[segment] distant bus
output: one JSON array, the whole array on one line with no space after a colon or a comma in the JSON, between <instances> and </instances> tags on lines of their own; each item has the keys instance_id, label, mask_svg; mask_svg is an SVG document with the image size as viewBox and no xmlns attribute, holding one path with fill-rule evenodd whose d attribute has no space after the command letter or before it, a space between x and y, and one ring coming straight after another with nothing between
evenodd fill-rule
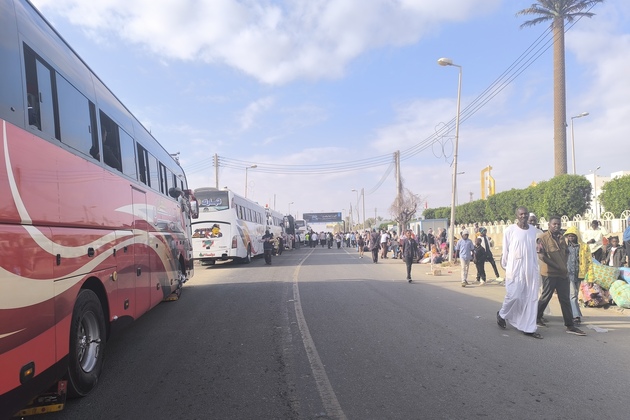
<instances>
[{"instance_id":1,"label":"distant bus","mask_svg":"<svg viewBox=\"0 0 630 420\"><path fill-rule=\"evenodd\" d=\"M227 189L223 190L209 187L194 189L194 194L199 204L199 218L192 224L193 234L192 238L193 258L203 264L212 265L218 260L239 260L243 262L250 262L252 258L263 254L262 237L268 224L268 216L264 207Z\"/></svg>"},{"instance_id":2,"label":"distant bus","mask_svg":"<svg viewBox=\"0 0 630 420\"><path fill-rule=\"evenodd\" d=\"M191 236L191 219L195 217L195 202L181 167L91 70L35 8L27 0L0 0L0 143L0 311L0 418L5 419L24 408L35 397L49 390L45 397L34 399L35 405L18 412L20 416L62 409L66 395L85 396L95 387L101 374L107 341L111 334L165 300L176 300L185 281L193 275Z\"/></svg>"},{"instance_id":3,"label":"distant bus","mask_svg":"<svg viewBox=\"0 0 630 420\"><path fill-rule=\"evenodd\" d=\"M294 222L295 226L296 234L299 233L303 239L305 232L306 234L307 226L305 220L301 219L296 219Z\"/></svg>"},{"instance_id":4,"label":"distant bus","mask_svg":"<svg viewBox=\"0 0 630 420\"><path fill-rule=\"evenodd\" d=\"M266 229L276 237L280 236L285 234L285 218L282 213L272 209L266 206L267 224Z\"/></svg>"}]
</instances>

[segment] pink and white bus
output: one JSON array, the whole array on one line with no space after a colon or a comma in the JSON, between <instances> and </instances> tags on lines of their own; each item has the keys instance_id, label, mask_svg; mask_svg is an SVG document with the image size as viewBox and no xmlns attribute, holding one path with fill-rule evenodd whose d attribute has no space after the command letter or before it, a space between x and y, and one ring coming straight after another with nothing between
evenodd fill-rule
<instances>
[{"instance_id":1,"label":"pink and white bus","mask_svg":"<svg viewBox=\"0 0 630 420\"><path fill-rule=\"evenodd\" d=\"M58 403L20 414L62 409L65 395L84 396L97 384L102 369L106 343L112 332L145 313L162 301L177 299L184 283L192 274L191 219L196 217L196 200L188 188L184 171L27 0L0 0L0 198L0 380L0 419L18 412L36 396L53 388L57 396L34 401Z\"/></svg>"}]
</instances>

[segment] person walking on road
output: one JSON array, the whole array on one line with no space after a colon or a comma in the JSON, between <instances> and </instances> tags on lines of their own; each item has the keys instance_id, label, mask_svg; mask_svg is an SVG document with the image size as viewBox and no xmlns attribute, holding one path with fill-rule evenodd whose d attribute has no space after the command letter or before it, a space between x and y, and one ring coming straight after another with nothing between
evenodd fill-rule
<instances>
[{"instance_id":1,"label":"person walking on road","mask_svg":"<svg viewBox=\"0 0 630 420\"><path fill-rule=\"evenodd\" d=\"M494 258L491 248L492 248L489 238L487 236L487 229L483 226L479 231L482 242L482 246L486 251L486 261L490 263L493 269L495 274L496 280L500 282L503 280L500 276Z\"/></svg>"},{"instance_id":2,"label":"person walking on road","mask_svg":"<svg viewBox=\"0 0 630 420\"><path fill-rule=\"evenodd\" d=\"M544 310L556 291L560 305L567 333L583 336L587 334L574 325L570 300L570 292L568 266L568 254L567 245L561 231L561 220L559 216L551 216L549 220L549 230L540 236L538 244L538 257L540 261L540 271L542 276L543 288L538 304L537 321L537 326L546 326L542 319Z\"/></svg>"},{"instance_id":3,"label":"person walking on road","mask_svg":"<svg viewBox=\"0 0 630 420\"><path fill-rule=\"evenodd\" d=\"M542 340L542 335L536 332L537 328L536 322L537 318L539 285L540 280L536 241L536 230L527 222L529 213L526 207L521 206L516 211L518 222L510 226L505 230L503 238L503 251L501 259L501 264L505 271L505 282L506 294L502 305L497 314L497 323L501 329L506 329L506 321L526 335Z\"/></svg>"},{"instance_id":4,"label":"person walking on road","mask_svg":"<svg viewBox=\"0 0 630 420\"><path fill-rule=\"evenodd\" d=\"M461 267L461 284L463 288L468 284L467 280L470 262L473 258L473 252L474 246L473 242L469 238L469 232L466 228L461 232L462 238L455 244L455 253L459 255Z\"/></svg>"},{"instance_id":5,"label":"person walking on road","mask_svg":"<svg viewBox=\"0 0 630 420\"><path fill-rule=\"evenodd\" d=\"M412 265L414 260L418 255L418 245L417 241L413 238L413 234L411 230L407 230L402 245L402 257L405 261L407 272L407 279L409 283L412 283L411 274Z\"/></svg>"},{"instance_id":6,"label":"person walking on road","mask_svg":"<svg viewBox=\"0 0 630 420\"><path fill-rule=\"evenodd\" d=\"M266 230L265 234L262 236L264 255L265 262L267 265L271 265L271 258L274 246L273 244L274 242L273 234L268 231L270 230Z\"/></svg>"},{"instance_id":7,"label":"person walking on road","mask_svg":"<svg viewBox=\"0 0 630 420\"><path fill-rule=\"evenodd\" d=\"M359 258L363 258L364 253L366 244L365 238L364 238L363 234L359 234L358 236L357 234L357 243L359 255Z\"/></svg>"},{"instance_id":8,"label":"person walking on road","mask_svg":"<svg viewBox=\"0 0 630 420\"><path fill-rule=\"evenodd\" d=\"M481 245L481 238L477 237L475 240L475 246L473 250L473 260L477 270L476 281L478 283L481 285L485 284L486 280L485 265L485 249Z\"/></svg>"},{"instance_id":9,"label":"person walking on road","mask_svg":"<svg viewBox=\"0 0 630 420\"><path fill-rule=\"evenodd\" d=\"M381 234L380 238L381 254L381 258L386 260L387 256L387 255L390 237L387 231L383 231Z\"/></svg>"},{"instance_id":10,"label":"person walking on road","mask_svg":"<svg viewBox=\"0 0 630 420\"><path fill-rule=\"evenodd\" d=\"M576 226L571 226L566 231L564 235L567 241L568 257L568 265L567 265L569 281L571 307L574 325L578 326L581 322L582 313L581 312L578 298L581 287L581 283L588 273L591 279L593 275L592 258L588 245L582 242L579 230Z\"/></svg>"},{"instance_id":11,"label":"person walking on road","mask_svg":"<svg viewBox=\"0 0 630 420\"><path fill-rule=\"evenodd\" d=\"M378 256L380 248L380 241L381 237L379 233L374 229L373 228L371 235L370 234L369 246L372 253L372 258L374 263L378 263Z\"/></svg>"}]
</instances>

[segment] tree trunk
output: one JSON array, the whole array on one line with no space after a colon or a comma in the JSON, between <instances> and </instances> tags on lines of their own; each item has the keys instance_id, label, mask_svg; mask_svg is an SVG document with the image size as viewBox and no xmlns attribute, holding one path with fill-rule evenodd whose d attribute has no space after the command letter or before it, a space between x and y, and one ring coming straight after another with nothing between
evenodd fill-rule
<instances>
[{"instance_id":1,"label":"tree trunk","mask_svg":"<svg viewBox=\"0 0 630 420\"><path fill-rule=\"evenodd\" d=\"M561 175L567 173L567 150L566 127L566 93L565 70L565 50L564 27L564 19L560 17L555 19L553 26L554 40L554 160L555 176Z\"/></svg>"}]
</instances>

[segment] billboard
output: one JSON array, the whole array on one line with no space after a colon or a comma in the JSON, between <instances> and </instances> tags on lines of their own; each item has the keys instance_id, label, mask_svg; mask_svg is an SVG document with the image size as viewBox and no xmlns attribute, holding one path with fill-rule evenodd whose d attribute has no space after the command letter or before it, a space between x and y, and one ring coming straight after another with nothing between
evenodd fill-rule
<instances>
[{"instance_id":1,"label":"billboard","mask_svg":"<svg viewBox=\"0 0 630 420\"><path fill-rule=\"evenodd\" d=\"M308 223L319 223L338 222L342 222L342 212L332 212L330 213L303 213L303 219Z\"/></svg>"}]
</instances>

